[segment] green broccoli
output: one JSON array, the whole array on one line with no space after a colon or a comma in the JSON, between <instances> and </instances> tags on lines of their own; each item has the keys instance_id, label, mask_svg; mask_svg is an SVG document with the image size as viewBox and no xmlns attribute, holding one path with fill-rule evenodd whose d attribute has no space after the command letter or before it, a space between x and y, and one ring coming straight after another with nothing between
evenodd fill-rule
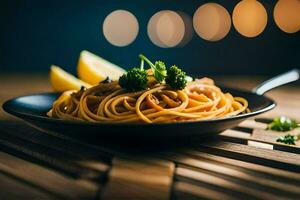
<instances>
[{"instance_id":1,"label":"green broccoli","mask_svg":"<svg viewBox=\"0 0 300 200\"><path fill-rule=\"evenodd\" d=\"M122 88L132 91L137 91L141 90L146 89L148 81L148 75L146 71L142 69L138 68L132 68L124 74L119 78L119 83Z\"/></svg>"},{"instance_id":2,"label":"green broccoli","mask_svg":"<svg viewBox=\"0 0 300 200\"><path fill-rule=\"evenodd\" d=\"M186 86L187 82L188 82L192 81L192 77L186 76L186 73L176 66L174 65L172 66L167 70L164 62L160 61L156 61L154 64L147 58L144 55L140 54L139 56L141 60L140 68L134 68L130 70L119 78L119 83L121 87L127 89L127 90L136 91L146 89L148 80L148 76L147 72L144 68L144 62L146 62L150 67L153 73L153 77L160 83L163 83L164 81L170 86L174 89L182 89Z\"/></svg>"},{"instance_id":3,"label":"green broccoli","mask_svg":"<svg viewBox=\"0 0 300 200\"><path fill-rule=\"evenodd\" d=\"M170 67L167 72L166 83L172 87L172 88L177 89L184 89L187 83L186 75L187 74L175 65L174 65Z\"/></svg>"}]
</instances>

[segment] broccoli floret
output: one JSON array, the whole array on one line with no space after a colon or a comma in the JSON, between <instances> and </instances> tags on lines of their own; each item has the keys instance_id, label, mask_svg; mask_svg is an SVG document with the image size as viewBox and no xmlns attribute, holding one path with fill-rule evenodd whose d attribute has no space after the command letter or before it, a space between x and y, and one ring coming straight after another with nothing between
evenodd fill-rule
<instances>
[{"instance_id":1,"label":"broccoli floret","mask_svg":"<svg viewBox=\"0 0 300 200\"><path fill-rule=\"evenodd\" d=\"M186 76L186 73L176 66L174 65L172 66L167 70L164 62L160 61L156 61L154 64L147 58L144 55L140 54L139 56L141 60L140 68L134 68L130 70L119 78L119 83L122 88L133 91L143 90L147 87L148 77L147 71L144 68L144 61L149 65L153 73L153 77L160 83L164 83L165 82L174 89L181 89L185 88L186 84L191 81L191 77Z\"/></svg>"},{"instance_id":2,"label":"broccoli floret","mask_svg":"<svg viewBox=\"0 0 300 200\"><path fill-rule=\"evenodd\" d=\"M137 91L145 89L147 87L148 77L147 73L145 70L137 68L132 68L124 74L119 78L119 83L122 88L132 91Z\"/></svg>"},{"instance_id":3,"label":"broccoli floret","mask_svg":"<svg viewBox=\"0 0 300 200\"><path fill-rule=\"evenodd\" d=\"M170 67L167 72L166 83L174 89L181 89L185 88L186 84L187 84L186 73L179 68L175 65L174 65Z\"/></svg>"}]
</instances>

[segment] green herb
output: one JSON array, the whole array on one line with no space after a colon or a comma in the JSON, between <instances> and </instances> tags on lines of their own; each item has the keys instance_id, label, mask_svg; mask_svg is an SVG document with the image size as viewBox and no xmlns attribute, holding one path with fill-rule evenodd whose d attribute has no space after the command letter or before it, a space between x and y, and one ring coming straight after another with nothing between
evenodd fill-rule
<instances>
[{"instance_id":1,"label":"green herb","mask_svg":"<svg viewBox=\"0 0 300 200\"><path fill-rule=\"evenodd\" d=\"M140 68L132 68L132 69L127 71L127 73L123 74L119 79L119 83L122 88L133 91L137 91L145 89L147 87L148 79L148 75L146 71Z\"/></svg>"},{"instance_id":2,"label":"green herb","mask_svg":"<svg viewBox=\"0 0 300 200\"><path fill-rule=\"evenodd\" d=\"M278 118L274 118L272 122L268 125L267 129L270 130L280 131L284 132L285 131L289 131L300 126L298 124L295 120L292 120L286 117L276 117Z\"/></svg>"},{"instance_id":3,"label":"green herb","mask_svg":"<svg viewBox=\"0 0 300 200\"><path fill-rule=\"evenodd\" d=\"M295 145L296 140L297 142L297 137L289 134L284 136L279 137L276 141L279 142L291 145Z\"/></svg>"},{"instance_id":4,"label":"green herb","mask_svg":"<svg viewBox=\"0 0 300 200\"><path fill-rule=\"evenodd\" d=\"M185 88L186 84L187 84L186 73L179 68L175 65L174 65L170 67L167 72L166 83L172 87L172 88L177 89L181 89Z\"/></svg>"},{"instance_id":5,"label":"green herb","mask_svg":"<svg viewBox=\"0 0 300 200\"><path fill-rule=\"evenodd\" d=\"M193 81L192 77L188 76L186 76L186 73L175 65L170 67L171 68L167 70L164 62L160 61L156 61L154 65L148 58L141 54L139 57L146 62L150 66L153 73L153 75L157 81L161 83L161 82L166 81L166 83L175 89L183 89L186 85L187 82L189 82Z\"/></svg>"},{"instance_id":6,"label":"green herb","mask_svg":"<svg viewBox=\"0 0 300 200\"><path fill-rule=\"evenodd\" d=\"M145 55L140 54L139 57L140 57L142 61L146 61L146 63L150 66L153 73L154 78L159 82L160 82L160 83L164 81L166 76L167 76L167 71L165 65L165 63L161 61L156 61L154 65L149 59L144 56Z\"/></svg>"},{"instance_id":7,"label":"green herb","mask_svg":"<svg viewBox=\"0 0 300 200\"><path fill-rule=\"evenodd\" d=\"M166 76L167 76L167 72L164 62L160 61L156 61L154 65L155 67L155 71L154 69L153 74L155 78L158 82L163 82Z\"/></svg>"}]
</instances>

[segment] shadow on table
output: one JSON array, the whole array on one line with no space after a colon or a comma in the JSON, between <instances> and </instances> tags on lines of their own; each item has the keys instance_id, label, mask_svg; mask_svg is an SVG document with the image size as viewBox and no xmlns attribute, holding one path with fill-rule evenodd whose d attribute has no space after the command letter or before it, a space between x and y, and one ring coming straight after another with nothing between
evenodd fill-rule
<instances>
[{"instance_id":1,"label":"shadow on table","mask_svg":"<svg viewBox=\"0 0 300 200\"><path fill-rule=\"evenodd\" d=\"M56 143L63 144L63 146L67 146L69 144L76 144L76 143L85 145L98 147L108 152L117 153L138 154L142 154L159 152L168 151L181 148L194 146L211 141L217 140L214 133L210 136L201 137L197 136L163 137L130 137L126 136L126 131L124 131L124 137L119 137L99 136L99 134L92 134L86 133L85 135L79 134L65 133L50 131L41 130L40 128L36 127L32 128L32 125L28 125L20 121L0 121L0 131L3 132L2 136L7 135L8 140L12 137L12 142L14 142L14 139L21 139L30 142L45 146L49 146L53 145L53 149L55 147Z\"/></svg>"}]
</instances>

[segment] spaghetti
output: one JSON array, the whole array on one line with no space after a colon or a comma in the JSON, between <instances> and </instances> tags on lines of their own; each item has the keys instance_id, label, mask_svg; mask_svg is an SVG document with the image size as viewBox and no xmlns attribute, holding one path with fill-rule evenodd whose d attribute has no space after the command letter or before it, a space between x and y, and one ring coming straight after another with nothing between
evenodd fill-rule
<instances>
[{"instance_id":1,"label":"spaghetti","mask_svg":"<svg viewBox=\"0 0 300 200\"><path fill-rule=\"evenodd\" d=\"M248 111L248 103L246 99L239 97L234 97L229 93L223 93L220 88L214 85L213 80L206 78L202 78L189 83L186 86L183 90L177 90L171 89L167 84L153 84L147 89L135 92L130 92L121 88L118 82L102 83L96 86L78 91L66 91L54 102L53 107L48 113L48 116L56 118L71 120L81 120L93 122L108 123L160 123L171 122L192 121L227 117L237 115Z\"/></svg>"}]
</instances>

